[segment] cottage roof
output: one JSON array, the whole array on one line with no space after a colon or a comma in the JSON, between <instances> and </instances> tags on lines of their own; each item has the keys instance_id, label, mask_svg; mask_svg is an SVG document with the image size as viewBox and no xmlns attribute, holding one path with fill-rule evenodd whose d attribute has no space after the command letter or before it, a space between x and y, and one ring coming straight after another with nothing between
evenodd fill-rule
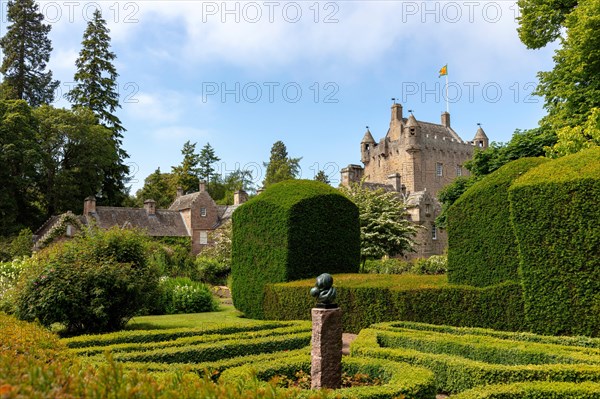
<instances>
[{"instance_id":1,"label":"cottage roof","mask_svg":"<svg viewBox=\"0 0 600 399\"><path fill-rule=\"evenodd\" d=\"M433 203L433 198L429 192L427 191L418 191L416 192L410 193L406 201L406 206L409 207L416 207L423 203Z\"/></svg>"},{"instance_id":2,"label":"cottage roof","mask_svg":"<svg viewBox=\"0 0 600 399\"><path fill-rule=\"evenodd\" d=\"M208 192L204 191L200 191L180 196L176 198L169 208L169 210L175 211L179 211L193 208L193 204L197 201L201 201L205 204L209 204L211 203L216 206L213 199Z\"/></svg>"},{"instance_id":3,"label":"cottage roof","mask_svg":"<svg viewBox=\"0 0 600 399\"><path fill-rule=\"evenodd\" d=\"M138 228L144 230L150 236L190 236L181 214L175 210L157 209L153 215L149 215L144 208L110 207L98 206L94 214L88 216L94 218L97 226L103 229L108 229L115 226L122 228L127 227Z\"/></svg>"}]
</instances>

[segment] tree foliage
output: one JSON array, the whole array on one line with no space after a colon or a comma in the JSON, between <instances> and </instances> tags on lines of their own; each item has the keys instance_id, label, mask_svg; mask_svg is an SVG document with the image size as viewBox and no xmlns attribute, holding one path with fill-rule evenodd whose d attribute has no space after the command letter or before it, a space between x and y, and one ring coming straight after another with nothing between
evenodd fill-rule
<instances>
[{"instance_id":1,"label":"tree foliage","mask_svg":"<svg viewBox=\"0 0 600 399\"><path fill-rule=\"evenodd\" d=\"M4 75L4 80L1 85L0 90L1 98L26 100L33 107L51 103L54 99L54 93L60 82L52 79L52 71L45 72L52 48L51 42L48 36L52 26L43 23L44 17L34 0L9 0L7 5L9 26L5 35L0 40L0 47L3 53L3 60L0 66L0 73Z\"/></svg>"},{"instance_id":2,"label":"tree foliage","mask_svg":"<svg viewBox=\"0 0 600 399\"><path fill-rule=\"evenodd\" d=\"M144 180L144 185L141 189L137 191L134 205L138 207L143 207L143 202L147 199L153 199L156 203L156 207L166 209L173 203L176 194L177 188L174 175L167 173L162 173L159 167Z\"/></svg>"},{"instance_id":3,"label":"tree foliage","mask_svg":"<svg viewBox=\"0 0 600 399\"><path fill-rule=\"evenodd\" d=\"M5 235L15 234L24 227L33 227L41 222L44 216L37 205L38 195L35 189L38 176L36 168L41 158L40 147L36 139L37 122L31 109L24 100L6 100L0 102L0 166L0 228L0 234Z\"/></svg>"},{"instance_id":4,"label":"tree foliage","mask_svg":"<svg viewBox=\"0 0 600 399\"><path fill-rule=\"evenodd\" d=\"M263 183L263 187L266 188L273 184L286 180L296 179L300 172L299 161L300 163L301 158L293 158L289 157L285 144L281 141L277 141L272 145L269 163L262 163L266 168L266 175Z\"/></svg>"},{"instance_id":5,"label":"tree foliage","mask_svg":"<svg viewBox=\"0 0 600 399\"><path fill-rule=\"evenodd\" d=\"M323 183L327 184L331 184L330 180L326 173L322 170L319 170L317 174L315 175L314 180L323 182Z\"/></svg>"},{"instance_id":6,"label":"tree foliage","mask_svg":"<svg viewBox=\"0 0 600 399\"><path fill-rule=\"evenodd\" d=\"M216 169L213 165L221 159L216 155L214 148L209 144L211 143L207 143L201 150L198 159L198 177L202 180L206 182L207 186L207 190L212 196L211 187L211 182L218 180L218 175L215 173Z\"/></svg>"},{"instance_id":7,"label":"tree foliage","mask_svg":"<svg viewBox=\"0 0 600 399\"><path fill-rule=\"evenodd\" d=\"M90 195L95 195L101 192L105 177L105 170L118 161L118 151L111 137L111 131L105 127L98 124L97 120L92 111L86 108L77 108L73 110L59 109L48 106L43 106L34 110L34 114L38 122L36 137L39 143L41 152L41 162L39 166L39 189L43 194L43 204L46 214L52 215L68 211L81 212L84 198Z\"/></svg>"},{"instance_id":8,"label":"tree foliage","mask_svg":"<svg viewBox=\"0 0 600 399\"><path fill-rule=\"evenodd\" d=\"M529 49L538 49L543 47L560 37L561 31L567 16L578 4L578 0L519 0L517 3L519 7L520 15L518 19L519 23L518 32L521 40Z\"/></svg>"},{"instance_id":9,"label":"tree foliage","mask_svg":"<svg viewBox=\"0 0 600 399\"><path fill-rule=\"evenodd\" d=\"M548 114L540 123L542 127L559 134L558 144L549 153L553 156L563 155L598 144L596 127L598 120L598 115L596 110L600 108L600 0L586 0L578 3L577 7L565 18L566 37L562 38L562 47L556 50L554 57L555 66L552 70L538 73L540 82L535 93L544 97Z\"/></svg>"},{"instance_id":10,"label":"tree foliage","mask_svg":"<svg viewBox=\"0 0 600 399\"><path fill-rule=\"evenodd\" d=\"M102 125L107 127L112 133L112 139L117 149L118 159L103 169L104 181L100 195L100 202L107 205L121 205L127 197L127 190L125 184L128 178L129 168L124 162L128 155L122 147L122 134L125 130L115 112L120 107L117 80L118 74L113 64L116 56L110 49L110 40L109 31L100 11L96 10L88 24L83 36L82 46L76 64L77 70L74 76L76 84L65 96L76 108L83 107L91 109Z\"/></svg>"},{"instance_id":11,"label":"tree foliage","mask_svg":"<svg viewBox=\"0 0 600 399\"><path fill-rule=\"evenodd\" d=\"M180 165L172 167L172 173L174 176L177 186L183 188L184 193L197 191L199 186L198 169L199 161L199 156L196 152L196 143L191 143L190 141L186 141L183 146L181 153L183 155L183 159Z\"/></svg>"},{"instance_id":12,"label":"tree foliage","mask_svg":"<svg viewBox=\"0 0 600 399\"><path fill-rule=\"evenodd\" d=\"M361 183L352 183L349 187L343 186L339 190L357 205L359 212L361 243L361 258L363 266L367 259L376 259L386 256L402 255L412 251L417 231L417 227L406 218L407 213L405 203L400 200L395 193L382 190L372 190Z\"/></svg>"}]
</instances>

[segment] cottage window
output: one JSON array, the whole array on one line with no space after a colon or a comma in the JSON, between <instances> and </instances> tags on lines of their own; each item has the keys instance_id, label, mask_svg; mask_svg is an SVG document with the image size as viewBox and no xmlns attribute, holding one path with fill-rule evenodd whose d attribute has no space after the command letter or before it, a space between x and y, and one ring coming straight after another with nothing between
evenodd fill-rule
<instances>
[{"instance_id":1,"label":"cottage window","mask_svg":"<svg viewBox=\"0 0 600 399\"><path fill-rule=\"evenodd\" d=\"M436 176L443 176L443 164L438 162L437 164L436 162Z\"/></svg>"},{"instance_id":2,"label":"cottage window","mask_svg":"<svg viewBox=\"0 0 600 399\"><path fill-rule=\"evenodd\" d=\"M456 170L456 176L462 176L462 169L461 165L457 165Z\"/></svg>"},{"instance_id":3,"label":"cottage window","mask_svg":"<svg viewBox=\"0 0 600 399\"><path fill-rule=\"evenodd\" d=\"M203 206L200 210L200 212L202 217L206 217L207 215L207 209L204 207Z\"/></svg>"},{"instance_id":4,"label":"cottage window","mask_svg":"<svg viewBox=\"0 0 600 399\"><path fill-rule=\"evenodd\" d=\"M199 234L199 243L203 245L207 245L208 243L208 236L207 231L200 231Z\"/></svg>"}]
</instances>

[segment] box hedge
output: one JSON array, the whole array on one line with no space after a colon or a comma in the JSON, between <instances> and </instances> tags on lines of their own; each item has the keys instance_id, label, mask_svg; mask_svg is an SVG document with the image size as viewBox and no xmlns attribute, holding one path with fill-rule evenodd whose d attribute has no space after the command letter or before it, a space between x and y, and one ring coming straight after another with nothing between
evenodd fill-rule
<instances>
[{"instance_id":1,"label":"box hedge","mask_svg":"<svg viewBox=\"0 0 600 399\"><path fill-rule=\"evenodd\" d=\"M555 335L562 334L600 336L600 148L594 148L549 162L531 170L516 181L510 189L511 217L518 243L521 275L525 301L526 318L531 330L539 333Z\"/></svg>"},{"instance_id":2,"label":"box hedge","mask_svg":"<svg viewBox=\"0 0 600 399\"><path fill-rule=\"evenodd\" d=\"M455 396L454 399L596 399L600 398L600 384L588 382L573 383L555 382L527 382L525 383L501 384L478 387Z\"/></svg>"},{"instance_id":3,"label":"box hedge","mask_svg":"<svg viewBox=\"0 0 600 399\"><path fill-rule=\"evenodd\" d=\"M513 331L523 330L524 318L522 292L519 284L509 282L485 288L466 286L449 285L445 276L389 275L375 275L345 274L334 276L334 285L337 290L337 301L343 312L342 320L344 331L356 333L372 324L387 321L400 320L459 326L482 327ZM309 294L309 290L314 284L314 280L310 279L287 283L267 284L265 291L264 313L266 318L279 320L310 319L310 310L316 302Z\"/></svg>"},{"instance_id":4,"label":"box hedge","mask_svg":"<svg viewBox=\"0 0 600 399\"><path fill-rule=\"evenodd\" d=\"M411 366L405 363L400 363L378 359L371 359L344 357L342 361L342 370L353 375L359 373L381 378L385 383L379 386L366 386L338 389L331 392L331 396L340 399L390 399L402 397L408 399L429 399L435 397L435 390L432 372L423 368ZM293 357L288 357L273 361L255 363L226 370L222 373L221 380L242 385L247 384L251 376L255 375L258 379L266 382L278 375L284 375L292 379L297 371L303 371L309 374L311 367L311 359L309 355L300 355ZM305 390L299 397L311 395L311 390Z\"/></svg>"},{"instance_id":5,"label":"box hedge","mask_svg":"<svg viewBox=\"0 0 600 399\"><path fill-rule=\"evenodd\" d=\"M523 158L505 165L472 186L448 209L448 278L451 283L478 286L488 286L510 280L518 281L518 270L519 260L516 239L510 221L510 210L508 198L508 190L513 181L528 170L548 161L544 158Z\"/></svg>"},{"instance_id":6,"label":"box hedge","mask_svg":"<svg viewBox=\"0 0 600 399\"><path fill-rule=\"evenodd\" d=\"M232 262L232 294L235 307L251 318L263 318L263 308L264 284L269 283L290 281L317 276L325 272L332 273L357 272L359 267L360 243L358 212L356 205L332 187L320 182L303 180L291 180L276 184L238 208L233 215Z\"/></svg>"},{"instance_id":7,"label":"box hedge","mask_svg":"<svg viewBox=\"0 0 600 399\"><path fill-rule=\"evenodd\" d=\"M389 337L395 334L375 329L363 329L351 346L351 355L372 358L380 358L403 362L427 368L433 371L438 392L457 393L482 385L530 381L555 381L576 382L589 381L600 382L600 367L596 364L526 364L512 365L489 363L484 360L491 358L483 351L479 352L477 360L470 359L453 354L445 353L446 343L455 344L461 341L462 337L449 335L446 342L440 340L437 350L433 349L437 353L433 353L405 347L382 347L381 343L383 337ZM400 337L404 333L395 333Z\"/></svg>"}]
</instances>

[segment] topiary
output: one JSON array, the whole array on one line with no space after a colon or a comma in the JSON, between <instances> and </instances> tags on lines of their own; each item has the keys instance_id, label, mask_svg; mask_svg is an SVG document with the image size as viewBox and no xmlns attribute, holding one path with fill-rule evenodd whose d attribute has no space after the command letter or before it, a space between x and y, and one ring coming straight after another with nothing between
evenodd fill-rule
<instances>
[{"instance_id":1,"label":"topiary","mask_svg":"<svg viewBox=\"0 0 600 399\"><path fill-rule=\"evenodd\" d=\"M450 283L478 286L489 286L510 280L518 282L518 255L516 238L510 220L510 209L508 197L508 190L513 181L530 169L548 161L544 158L522 158L505 165L473 185L449 208L447 214L449 247L448 252L448 278Z\"/></svg>"},{"instance_id":2,"label":"topiary","mask_svg":"<svg viewBox=\"0 0 600 399\"><path fill-rule=\"evenodd\" d=\"M536 333L553 334L600 336L600 229L597 224L600 219L600 148L596 147L543 164L525 174L516 181L509 190L512 222L517 240L520 260L520 273L524 292L526 319L531 329Z\"/></svg>"},{"instance_id":3,"label":"topiary","mask_svg":"<svg viewBox=\"0 0 600 399\"><path fill-rule=\"evenodd\" d=\"M265 283L290 281L316 276L324 272L333 273L358 272L360 252L360 238L358 210L355 204L329 185L317 181L301 180L291 180L272 185L264 192L238 208L233 215L232 266L232 293L234 305L250 317L263 318L263 291Z\"/></svg>"}]
</instances>

